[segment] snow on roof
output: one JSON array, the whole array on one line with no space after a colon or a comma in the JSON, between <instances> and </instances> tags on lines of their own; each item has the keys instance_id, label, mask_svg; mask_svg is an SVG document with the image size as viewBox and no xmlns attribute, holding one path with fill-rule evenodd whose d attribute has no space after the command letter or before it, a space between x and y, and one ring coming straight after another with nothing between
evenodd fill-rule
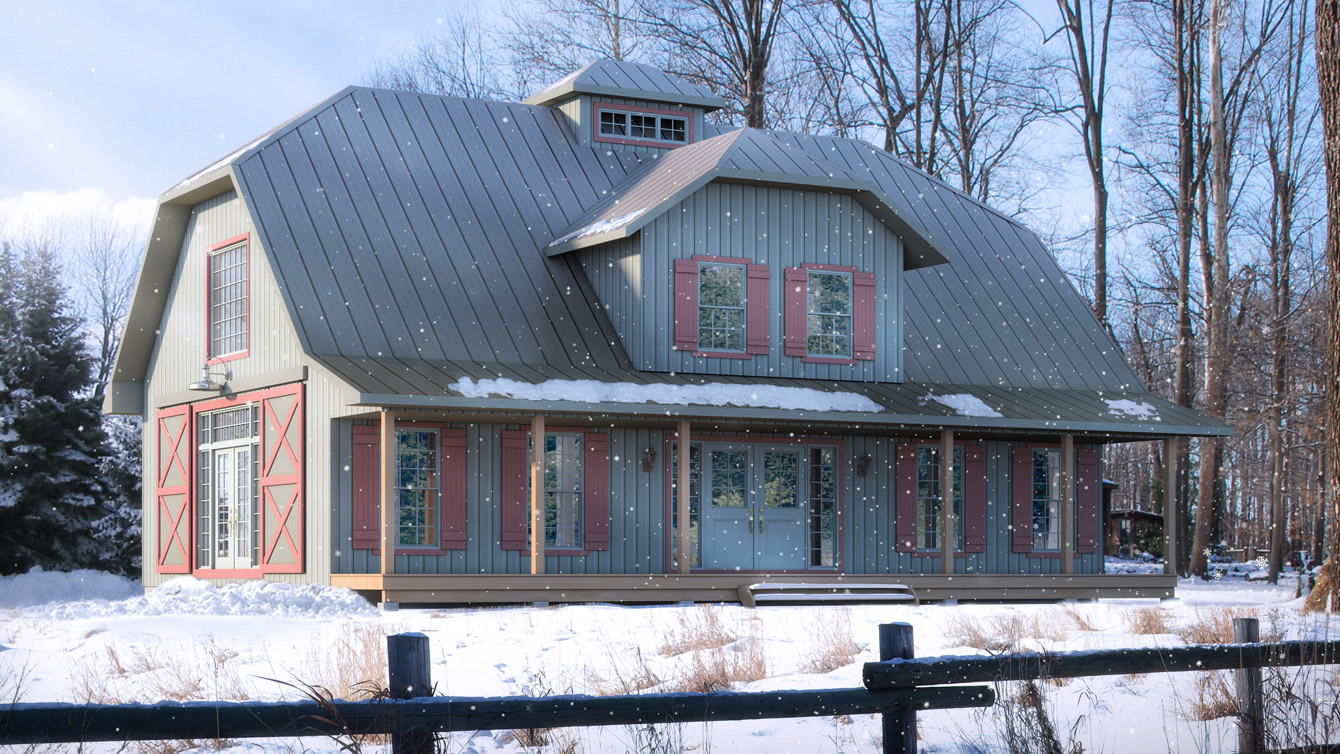
<instances>
[{"instance_id":1,"label":"snow on roof","mask_svg":"<svg viewBox=\"0 0 1340 754\"><path fill-rule=\"evenodd\" d=\"M544 401L571 401L585 403L650 403L666 405L703 405L755 407L818 411L861 412L881 412L883 407L865 396L843 392L829 392L816 389L767 385L743 385L716 383L693 385L641 384L622 382L609 383L590 380L551 380L533 384L507 379L482 379L477 382L467 376L447 387L465 397L478 398L493 395L521 400Z\"/></svg>"},{"instance_id":2,"label":"snow on roof","mask_svg":"<svg viewBox=\"0 0 1340 754\"><path fill-rule=\"evenodd\" d=\"M939 395L929 393L920 399L921 404L932 401L955 411L956 415L983 418L999 418L1004 417L1001 413L991 408L978 397L967 393Z\"/></svg>"},{"instance_id":3,"label":"snow on roof","mask_svg":"<svg viewBox=\"0 0 1340 754\"><path fill-rule=\"evenodd\" d=\"M1115 416L1122 416L1155 421L1163 421L1157 409L1153 404L1143 401L1134 401L1127 399L1103 399L1109 408L1108 413Z\"/></svg>"}]
</instances>

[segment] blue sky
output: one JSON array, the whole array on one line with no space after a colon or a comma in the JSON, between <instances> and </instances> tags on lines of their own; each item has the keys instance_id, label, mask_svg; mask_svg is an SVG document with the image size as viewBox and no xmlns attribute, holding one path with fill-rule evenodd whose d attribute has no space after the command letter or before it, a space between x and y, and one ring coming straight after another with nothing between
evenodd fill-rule
<instances>
[{"instance_id":1,"label":"blue sky","mask_svg":"<svg viewBox=\"0 0 1340 754\"><path fill-rule=\"evenodd\" d=\"M430 31L461 0L398 0L376 3L341 0L248 0L219 2L88 0L0 0L0 24L6 31L0 63L0 224L62 207L106 210L147 221L152 199L182 179L345 86L361 80L375 62Z\"/></svg>"}]
</instances>

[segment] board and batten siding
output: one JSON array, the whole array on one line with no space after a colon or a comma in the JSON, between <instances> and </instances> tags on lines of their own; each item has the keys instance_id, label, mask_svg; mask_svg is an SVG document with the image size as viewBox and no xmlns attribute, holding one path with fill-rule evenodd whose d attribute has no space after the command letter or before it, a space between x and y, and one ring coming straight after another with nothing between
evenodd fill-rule
<instances>
[{"instance_id":1,"label":"board and batten siding","mask_svg":"<svg viewBox=\"0 0 1340 754\"><path fill-rule=\"evenodd\" d=\"M146 419L143 430L143 548L142 583L147 587L156 587L173 576L156 573L155 562L157 528L154 463L158 451L154 417L160 407L217 398L216 392L185 393L186 385L199 379L201 365L205 361L208 323L207 250L212 245L249 232L249 355L211 367L212 371L230 371L234 380L284 383L298 370L306 367L305 398L306 463L304 573L265 575L267 580L297 583L327 583L330 570L330 503L334 480L329 454L322 451L333 443L331 418L351 412L347 405L357 398L347 386L305 355L243 201L231 191L194 206L146 378Z\"/></svg>"},{"instance_id":2,"label":"board and batten siding","mask_svg":"<svg viewBox=\"0 0 1340 754\"><path fill-rule=\"evenodd\" d=\"M547 556L547 574L633 574L666 572L666 475L665 430L616 428L604 430L610 435L610 549L581 556ZM895 551L895 446L909 438L862 436L832 437L841 450L842 519L841 556L845 574L940 573L940 559ZM467 548L444 555L396 555L396 572L412 574L529 574L529 556L500 548L501 516L496 502L501 473L498 463L504 430L526 428L520 425L449 423L467 432ZM1019 443L985 442L987 463L986 552L955 558L956 573L1047 574L1060 572L1060 559L1011 552L1011 449ZM331 455L338 480L334 570L338 573L378 573L381 561L372 551L352 549L352 427L363 420L338 420ZM1083 554L1075 559L1075 573L1101 573L1101 554ZM642 451L650 446L659 452L652 472L642 471ZM855 460L868 452L873 460L865 478L855 476ZM710 432L694 436L710 440Z\"/></svg>"},{"instance_id":3,"label":"board and batten siding","mask_svg":"<svg viewBox=\"0 0 1340 754\"><path fill-rule=\"evenodd\" d=\"M581 262L632 361L641 370L664 372L836 380L901 382L903 333L903 247L900 240L850 195L733 184L710 183L643 228L634 238L579 251ZM673 350L674 296L673 260L690 258L694 254L743 258L769 266L769 353L746 359L694 357L691 352ZM875 359L850 365L803 363L799 357L784 357L784 269L807 263L850 266L875 275Z\"/></svg>"},{"instance_id":4,"label":"board and batten siding","mask_svg":"<svg viewBox=\"0 0 1340 754\"><path fill-rule=\"evenodd\" d=\"M638 107L682 112L691 122L694 142L706 139L704 110L700 108L679 106L668 103L640 100L614 98L602 96L579 95L553 106L562 114L574 137L581 146L589 148L604 148L615 151L645 152L651 154L669 151L670 147L659 147L652 145L632 145L593 141L592 134L597 125L594 120L594 104L627 105Z\"/></svg>"}]
</instances>

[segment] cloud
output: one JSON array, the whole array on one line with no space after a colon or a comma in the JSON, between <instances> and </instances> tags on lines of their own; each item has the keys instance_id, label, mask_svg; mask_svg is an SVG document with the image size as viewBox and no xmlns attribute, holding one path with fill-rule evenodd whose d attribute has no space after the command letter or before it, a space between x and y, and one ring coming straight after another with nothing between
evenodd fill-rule
<instances>
[{"instance_id":1,"label":"cloud","mask_svg":"<svg viewBox=\"0 0 1340 754\"><path fill-rule=\"evenodd\" d=\"M22 235L57 228L74 229L96 220L110 220L118 224L134 237L142 239L148 236L157 199L145 197L112 198L103 188L84 187L69 191L59 192L49 190L27 191L15 197L0 199L0 235Z\"/></svg>"}]
</instances>

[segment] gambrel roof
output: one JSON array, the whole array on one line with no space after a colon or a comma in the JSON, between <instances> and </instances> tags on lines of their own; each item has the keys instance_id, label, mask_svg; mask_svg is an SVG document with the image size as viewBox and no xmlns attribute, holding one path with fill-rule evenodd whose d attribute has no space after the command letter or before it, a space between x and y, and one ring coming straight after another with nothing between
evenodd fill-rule
<instances>
[{"instance_id":1,"label":"gambrel roof","mask_svg":"<svg viewBox=\"0 0 1340 754\"><path fill-rule=\"evenodd\" d=\"M870 196L904 237L909 251L953 259L905 274L905 384L842 383L713 376L708 381L791 384L864 393L887 407L878 422L1020 426L1021 422L1060 431L1208 434L1228 431L1221 425L1150 396L1037 236L1018 223L862 141L709 126L715 137L665 154L581 147L559 112L551 107L349 87L192 182L165 195L144 267L126 333L152 332L162 314L162 295L181 244L183 202L235 187L245 203L304 350L361 393L367 405L395 397L405 405L464 405L467 401L447 387L461 376L649 382L705 381L702 377L641 372L634 368L573 254L554 254L556 240L624 214L619 202L662 204L710 171L743 171L746 160L778 181ZM1002 420L956 417L953 411L919 399L928 392L975 394L1005 415ZM116 382L143 382L149 350L130 344L117 356ZM1160 424L1105 411L1107 399L1147 401L1168 418ZM664 405L637 409L665 415Z\"/></svg>"}]
</instances>

